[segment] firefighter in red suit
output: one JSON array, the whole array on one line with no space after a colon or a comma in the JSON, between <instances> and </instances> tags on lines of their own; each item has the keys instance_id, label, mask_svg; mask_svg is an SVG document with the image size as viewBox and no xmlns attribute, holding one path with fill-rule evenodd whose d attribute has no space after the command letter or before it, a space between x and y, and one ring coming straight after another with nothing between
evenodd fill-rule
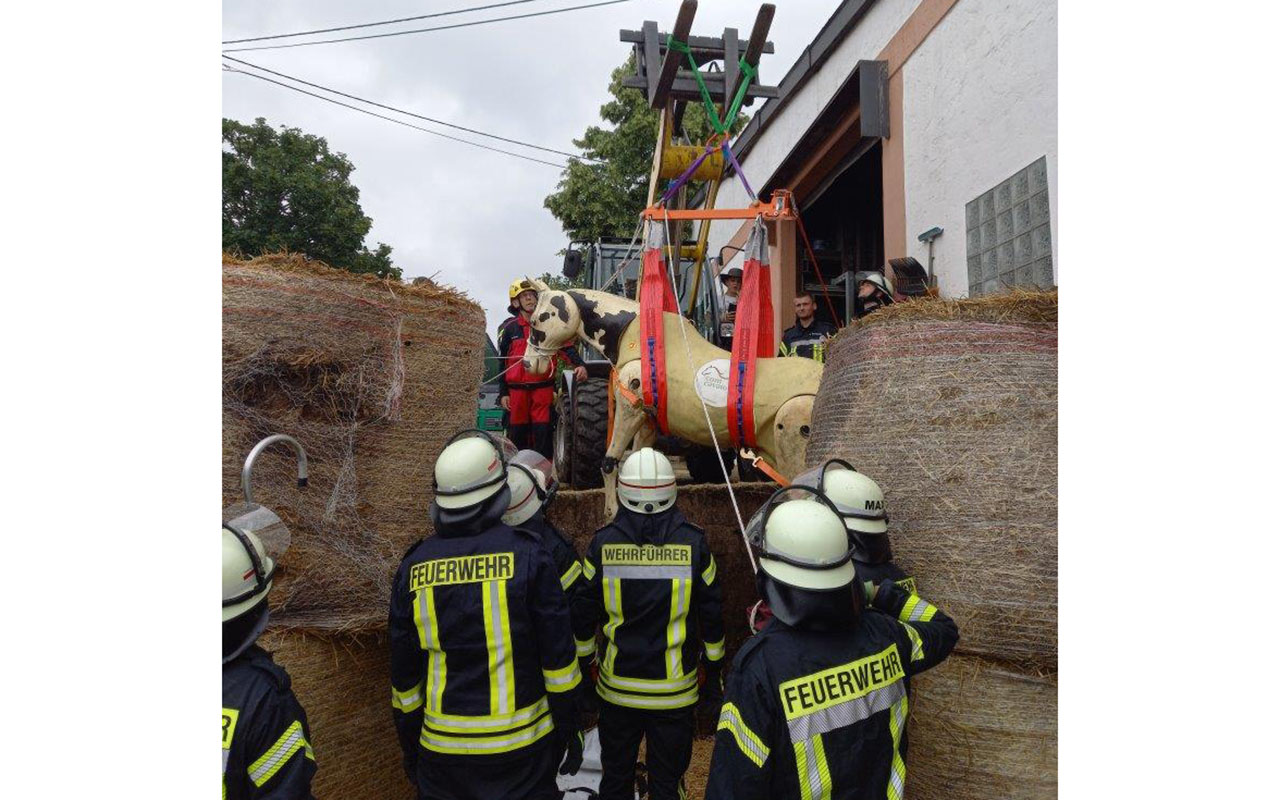
<instances>
[{"instance_id":1,"label":"firefighter in red suit","mask_svg":"<svg viewBox=\"0 0 1280 800\"><path fill-rule=\"evenodd\" d=\"M535 450L547 458L552 458L552 438L551 413L554 395L556 363L562 358L574 366L575 380L586 380L587 372L579 355L570 347L564 348L551 362L547 373L540 375L529 374L522 362L530 332L529 319L537 304L537 291L527 279L518 279L509 286L510 311L514 316L503 322L499 329L497 345L504 369L499 378L499 395L501 407L508 413L507 436L518 448Z\"/></svg>"}]
</instances>

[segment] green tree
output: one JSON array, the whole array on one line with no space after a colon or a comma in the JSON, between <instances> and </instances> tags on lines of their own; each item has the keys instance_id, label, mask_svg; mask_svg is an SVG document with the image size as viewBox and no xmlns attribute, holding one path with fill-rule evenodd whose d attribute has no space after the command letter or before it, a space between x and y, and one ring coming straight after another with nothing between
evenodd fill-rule
<instances>
[{"instance_id":1,"label":"green tree","mask_svg":"<svg viewBox=\"0 0 1280 800\"><path fill-rule=\"evenodd\" d=\"M391 247L381 242L371 251L363 243L372 223L359 204L359 191L349 180L354 167L344 154L331 152L325 139L286 126L277 131L259 117L252 126L224 118L222 125L223 151L223 175L222 222L224 250L250 256L287 249L319 259L337 268L399 279L402 271L391 263Z\"/></svg>"},{"instance_id":2,"label":"green tree","mask_svg":"<svg viewBox=\"0 0 1280 800\"><path fill-rule=\"evenodd\" d=\"M601 163L571 161L563 173L554 193L545 198L544 205L560 222L571 240L593 240L602 236L631 237L635 231L638 215L645 206L660 113L648 105L646 95L638 89L623 89L622 78L634 72L634 54L625 63L612 72L610 84L611 99L600 108L600 116L610 127L591 126L574 143L588 158L599 159ZM714 130L702 103L689 102L683 117L683 130L689 143L706 142ZM737 133L746 122L747 116L740 114L731 126L731 132Z\"/></svg>"}]
</instances>

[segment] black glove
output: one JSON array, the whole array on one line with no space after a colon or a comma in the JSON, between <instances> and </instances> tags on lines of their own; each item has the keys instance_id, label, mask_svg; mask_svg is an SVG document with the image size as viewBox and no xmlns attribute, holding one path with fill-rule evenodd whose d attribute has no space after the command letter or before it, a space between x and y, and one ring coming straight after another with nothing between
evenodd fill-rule
<instances>
[{"instance_id":1,"label":"black glove","mask_svg":"<svg viewBox=\"0 0 1280 800\"><path fill-rule=\"evenodd\" d=\"M559 770L559 775L576 775L580 769L583 761L584 738L581 729L571 733L566 743L564 760Z\"/></svg>"},{"instance_id":2,"label":"black glove","mask_svg":"<svg viewBox=\"0 0 1280 800\"><path fill-rule=\"evenodd\" d=\"M718 716L724 698L722 672L722 666L720 662L705 662L704 666L705 672L704 680L700 690L700 702L703 707Z\"/></svg>"}]
</instances>

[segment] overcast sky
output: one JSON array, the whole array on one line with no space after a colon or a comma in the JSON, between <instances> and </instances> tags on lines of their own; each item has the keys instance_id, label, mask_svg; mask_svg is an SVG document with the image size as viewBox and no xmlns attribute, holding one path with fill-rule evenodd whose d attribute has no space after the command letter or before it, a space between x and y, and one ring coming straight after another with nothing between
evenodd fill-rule
<instances>
[{"instance_id":1,"label":"overcast sky","mask_svg":"<svg viewBox=\"0 0 1280 800\"><path fill-rule=\"evenodd\" d=\"M447 140L349 110L244 75L224 73L222 115L245 123L262 116L273 126L287 125L327 138L330 148L348 155L364 212L374 221L367 243L386 242L406 278L429 274L464 291L484 306L490 334L506 315L506 287L515 276L559 271L558 251L567 244L562 228L541 203L556 184L561 170ZM608 75L630 52L617 38L620 28L637 29L649 18L668 31L678 10L677 0L632 0L619 4L542 17L380 39L231 54L246 61L354 95L495 134L574 153L571 140L599 121L598 109L607 98ZM489 4L497 0L430 0L354 3L331 0L223 0L223 40L349 25ZM770 35L777 52L762 58L761 81L775 86L837 6L837 0L790 0L779 2ZM701 0L693 33L713 36L730 24L746 39L759 4L730 0ZM328 38L424 27L581 5L594 0L538 0L528 3L462 15L307 38ZM413 123L556 162L563 157L515 147L407 118Z\"/></svg>"}]
</instances>

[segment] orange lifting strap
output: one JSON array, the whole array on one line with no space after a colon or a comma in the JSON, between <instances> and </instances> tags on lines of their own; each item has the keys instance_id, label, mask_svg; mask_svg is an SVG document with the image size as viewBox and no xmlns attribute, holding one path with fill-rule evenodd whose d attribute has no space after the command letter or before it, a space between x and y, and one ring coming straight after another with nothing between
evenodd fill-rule
<instances>
[{"instance_id":1,"label":"orange lifting strap","mask_svg":"<svg viewBox=\"0 0 1280 800\"><path fill-rule=\"evenodd\" d=\"M663 316L664 312L679 313L663 253L666 226L655 222L650 222L644 255L640 291L640 326L642 382L644 405L655 409L659 430L664 434L669 432L667 416L667 384Z\"/></svg>"},{"instance_id":2,"label":"orange lifting strap","mask_svg":"<svg viewBox=\"0 0 1280 800\"><path fill-rule=\"evenodd\" d=\"M757 446L753 404L757 359L774 357L773 306L771 292L767 235L763 219L758 217L753 227L745 249L741 292L735 316L728 399L727 420L732 444L739 448Z\"/></svg>"}]
</instances>

